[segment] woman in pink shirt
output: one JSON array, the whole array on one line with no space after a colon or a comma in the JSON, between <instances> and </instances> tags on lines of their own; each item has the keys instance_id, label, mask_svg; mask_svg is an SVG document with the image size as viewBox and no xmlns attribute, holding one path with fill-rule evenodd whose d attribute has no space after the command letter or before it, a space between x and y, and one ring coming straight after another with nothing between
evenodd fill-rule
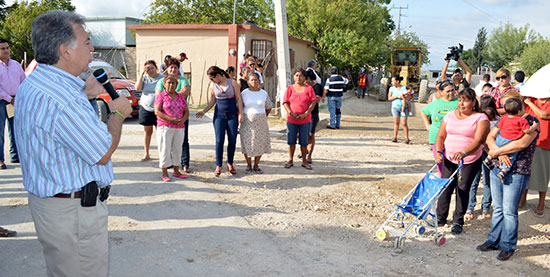
<instances>
[{"instance_id":1,"label":"woman in pink shirt","mask_svg":"<svg viewBox=\"0 0 550 277\"><path fill-rule=\"evenodd\" d=\"M313 169L311 166L306 160L310 126L311 120L311 112L315 106L317 98L316 97L313 88L305 83L305 70L301 68L296 68L293 74L294 84L289 86L284 94L283 105L287 113L287 143L289 146L289 160L284 166L285 168L289 168L293 166L293 159L295 151L297 138L299 133L299 142L301 150L302 164L301 166L309 170Z\"/></svg>"},{"instance_id":2,"label":"woman in pink shirt","mask_svg":"<svg viewBox=\"0 0 550 277\"><path fill-rule=\"evenodd\" d=\"M436 150L445 153L443 156L440 152L436 156L435 161L443 164L442 171L442 178L449 178L458 167L460 162L463 158L464 164L459 173L449 185L439 198L437 208L438 225L442 225L446 224L452 194L456 189L456 206L453 215L453 225L450 231L455 235L461 233L464 222L464 217L468 204L470 187L475 176L481 167L482 144L484 143L489 131L489 122L487 116L479 111L479 106L474 89L467 88L458 93L458 109L447 114L444 118L438 133L435 146Z\"/></svg>"},{"instance_id":3,"label":"woman in pink shirt","mask_svg":"<svg viewBox=\"0 0 550 277\"><path fill-rule=\"evenodd\" d=\"M178 84L179 77L176 75L169 75L164 78L164 90L157 95L154 102L154 110L157 117L157 136L159 155L159 165L162 169L161 179L166 182L171 181L168 172L168 168L172 166L174 171L172 176L183 179L188 176L179 171L179 166L181 163L181 156L184 134L185 122L188 118L189 113L187 104L183 95L176 92L176 88Z\"/></svg>"}]
</instances>

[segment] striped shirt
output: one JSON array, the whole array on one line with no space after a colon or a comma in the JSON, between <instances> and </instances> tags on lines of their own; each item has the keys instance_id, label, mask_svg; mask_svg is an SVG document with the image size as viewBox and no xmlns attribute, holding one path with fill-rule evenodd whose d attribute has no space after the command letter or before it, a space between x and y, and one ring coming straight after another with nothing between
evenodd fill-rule
<instances>
[{"instance_id":1,"label":"striped shirt","mask_svg":"<svg viewBox=\"0 0 550 277\"><path fill-rule=\"evenodd\" d=\"M339 97L343 96L343 92L345 91L348 80L345 78L341 76L337 75L331 75L331 77L327 79L324 89L328 91L327 96L335 97Z\"/></svg>"},{"instance_id":2,"label":"striped shirt","mask_svg":"<svg viewBox=\"0 0 550 277\"><path fill-rule=\"evenodd\" d=\"M40 64L32 74L28 76L18 89L15 104L15 119L16 139L23 177L23 183L28 192L42 198L51 197L58 193L70 193L80 191L83 186L92 181L96 181L100 187L105 187L113 181L113 173L111 161L104 165L95 164L106 154L112 143L112 138L105 124L99 120L83 90L84 82L78 78L59 68L50 65Z\"/></svg>"}]
</instances>

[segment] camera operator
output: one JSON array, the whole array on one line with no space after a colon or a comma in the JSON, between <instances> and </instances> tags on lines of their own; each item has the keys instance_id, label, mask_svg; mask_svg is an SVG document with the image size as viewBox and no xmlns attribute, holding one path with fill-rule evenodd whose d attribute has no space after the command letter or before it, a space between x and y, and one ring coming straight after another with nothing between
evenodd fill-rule
<instances>
[{"instance_id":1,"label":"camera operator","mask_svg":"<svg viewBox=\"0 0 550 277\"><path fill-rule=\"evenodd\" d=\"M472 72L468 66L464 62L460 57L462 50L462 45L459 44L459 47L454 46L452 47L448 47L452 50L445 56L446 63L443 69L441 74L442 82L446 81L448 78L446 74L451 58L458 62L462 67L465 71L466 76L464 77L460 69L458 68L456 69L451 77L451 80L455 88L455 91L458 93L466 88L470 87L471 81Z\"/></svg>"},{"instance_id":2,"label":"camera operator","mask_svg":"<svg viewBox=\"0 0 550 277\"><path fill-rule=\"evenodd\" d=\"M108 212L106 202L110 184L113 180L113 169L110 159L119 144L123 119L131 113L131 107L125 97L118 97L108 103L112 113L106 125L99 120L88 100L88 96L96 96L104 90L92 74L85 83L77 77L88 68L93 49L88 34L84 29L84 17L71 12L52 10L39 15L32 23L31 36L34 53L39 65L19 87L15 109L16 117L15 126L24 186L29 193L28 200L38 239L43 246L48 276L108 276Z\"/></svg>"}]
</instances>

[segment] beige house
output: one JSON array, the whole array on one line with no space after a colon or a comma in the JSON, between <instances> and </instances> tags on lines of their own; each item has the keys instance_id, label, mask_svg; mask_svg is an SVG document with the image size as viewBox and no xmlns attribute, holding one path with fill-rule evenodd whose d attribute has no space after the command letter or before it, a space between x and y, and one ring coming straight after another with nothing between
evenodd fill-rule
<instances>
[{"instance_id":1,"label":"beige house","mask_svg":"<svg viewBox=\"0 0 550 277\"><path fill-rule=\"evenodd\" d=\"M191 97L188 103L195 107L208 101L209 95L210 81L206 73L207 69L212 65L216 65L223 69L233 65L237 70L244 54L249 53L257 57L264 68L264 88L274 100L276 93L277 86L276 73L276 35L274 31L261 28L255 25L247 24L174 24L170 25L127 25L128 29L135 30L136 38L136 56L137 72L135 79L142 73L144 61L154 60L160 65L166 55L176 56L184 51L189 59L184 62L184 71L191 84ZM298 67L307 68L307 62L315 57L315 51L311 42L289 36L291 68Z\"/></svg>"}]
</instances>

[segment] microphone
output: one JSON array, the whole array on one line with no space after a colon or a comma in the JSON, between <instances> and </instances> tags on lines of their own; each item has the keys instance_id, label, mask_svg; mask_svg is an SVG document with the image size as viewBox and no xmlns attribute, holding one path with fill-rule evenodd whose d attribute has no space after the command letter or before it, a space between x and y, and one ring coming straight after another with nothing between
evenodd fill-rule
<instances>
[{"instance_id":1,"label":"microphone","mask_svg":"<svg viewBox=\"0 0 550 277\"><path fill-rule=\"evenodd\" d=\"M102 84L104 88L107 92L111 98L113 100L119 97L118 93L117 93L112 85L109 81L106 73L104 69L101 68L96 70L93 73L94 77L98 82Z\"/></svg>"}]
</instances>

